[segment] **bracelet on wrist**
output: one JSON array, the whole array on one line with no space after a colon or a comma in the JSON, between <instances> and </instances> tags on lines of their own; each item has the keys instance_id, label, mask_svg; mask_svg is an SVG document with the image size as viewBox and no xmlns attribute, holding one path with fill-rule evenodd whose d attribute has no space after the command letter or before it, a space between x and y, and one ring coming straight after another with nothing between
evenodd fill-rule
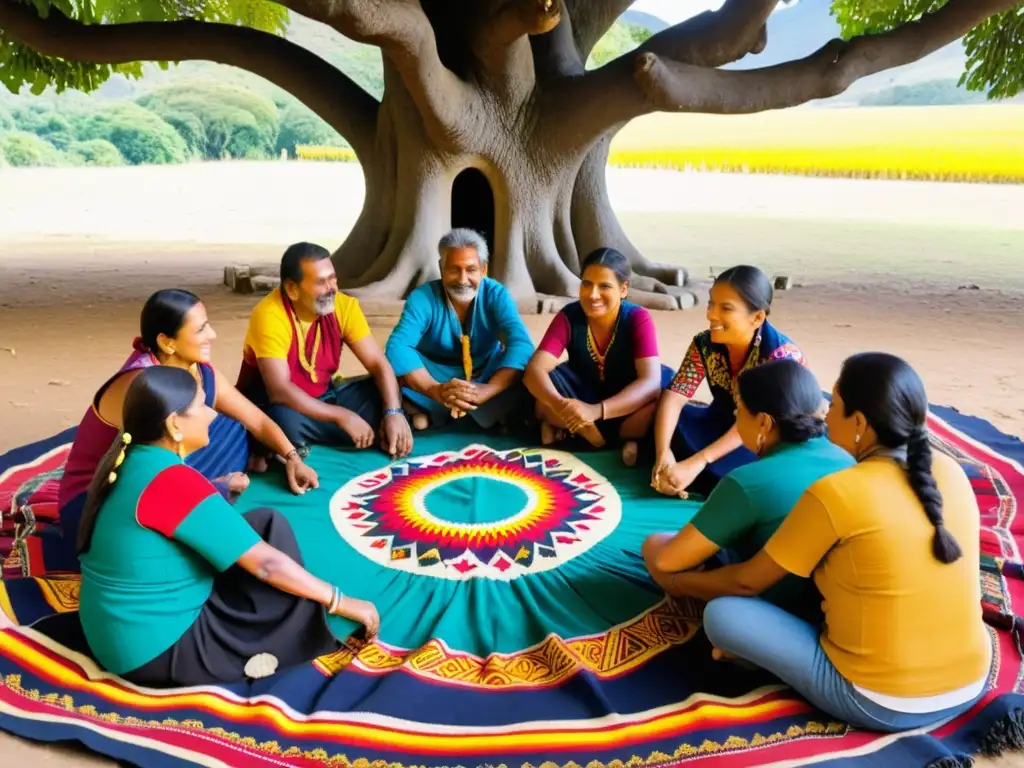
<instances>
[{"instance_id":1,"label":"bracelet on wrist","mask_svg":"<svg viewBox=\"0 0 1024 768\"><path fill-rule=\"evenodd\" d=\"M601 420L606 420L605 401L601 401L600 405L601 409L601 417L600 415Z\"/></svg>"},{"instance_id":2,"label":"bracelet on wrist","mask_svg":"<svg viewBox=\"0 0 1024 768\"><path fill-rule=\"evenodd\" d=\"M405 416L405 412L403 408L399 407L400 408L389 408L384 411L384 416L385 418L392 415L400 415Z\"/></svg>"},{"instance_id":3,"label":"bracelet on wrist","mask_svg":"<svg viewBox=\"0 0 1024 768\"><path fill-rule=\"evenodd\" d=\"M301 459L297 450L298 449L294 449L294 448L287 453L283 457L286 462L295 459Z\"/></svg>"},{"instance_id":4,"label":"bracelet on wrist","mask_svg":"<svg viewBox=\"0 0 1024 768\"><path fill-rule=\"evenodd\" d=\"M332 586L332 595L327 609L329 613L334 613L339 607L344 598L344 595L337 586Z\"/></svg>"}]
</instances>

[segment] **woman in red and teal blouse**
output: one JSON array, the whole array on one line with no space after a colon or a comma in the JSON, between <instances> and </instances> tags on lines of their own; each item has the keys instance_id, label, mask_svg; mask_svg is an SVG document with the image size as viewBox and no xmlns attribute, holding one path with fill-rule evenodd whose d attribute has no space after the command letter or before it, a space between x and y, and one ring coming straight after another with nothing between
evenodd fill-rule
<instances>
[{"instance_id":1,"label":"woman in red and teal blouse","mask_svg":"<svg viewBox=\"0 0 1024 768\"><path fill-rule=\"evenodd\" d=\"M80 619L92 653L105 669L141 686L163 687L235 682L272 673L278 668L299 664L340 647L325 621L327 613L345 616L365 625L368 638L377 633L380 619L373 604L350 597L304 570L294 535L286 519L275 510L261 509L240 515L201 473L184 463L187 455L206 446L216 412L206 404L202 387L189 372L174 367L156 366L142 370L128 388L123 411L124 429L100 464L89 491L78 538L82 571Z\"/></svg>"}]
</instances>

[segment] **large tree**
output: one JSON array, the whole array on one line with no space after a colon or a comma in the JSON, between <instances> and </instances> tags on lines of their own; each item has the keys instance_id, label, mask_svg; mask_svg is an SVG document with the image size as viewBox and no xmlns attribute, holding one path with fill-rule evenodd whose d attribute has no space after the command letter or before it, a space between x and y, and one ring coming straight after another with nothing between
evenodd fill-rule
<instances>
[{"instance_id":1,"label":"large tree","mask_svg":"<svg viewBox=\"0 0 1024 768\"><path fill-rule=\"evenodd\" d=\"M367 185L363 211L334 259L345 287L363 295L399 297L437 273L436 242L450 224L479 224L493 241L492 274L519 296L576 294L580 256L599 246L614 246L629 256L636 274L634 297L655 308L690 306L685 269L651 263L629 241L610 206L605 175L610 140L629 120L656 111L737 114L784 108L839 94L861 77L915 61L966 35L969 86L1001 97L1019 92L1023 77L1024 6L1017 0L833 0L833 10L846 33L802 60L761 68L721 68L765 49L767 21L779 0L732 0L653 36L634 51L589 71L584 64L596 43L633 0L54 0L0 0L0 78L14 91L25 85L93 89L114 71L138 74L138 61L210 60L251 70L294 94L349 141L363 168ZM354 40L381 48L386 90L379 102L332 65L282 37L290 11L322 23Z\"/></svg>"}]
</instances>

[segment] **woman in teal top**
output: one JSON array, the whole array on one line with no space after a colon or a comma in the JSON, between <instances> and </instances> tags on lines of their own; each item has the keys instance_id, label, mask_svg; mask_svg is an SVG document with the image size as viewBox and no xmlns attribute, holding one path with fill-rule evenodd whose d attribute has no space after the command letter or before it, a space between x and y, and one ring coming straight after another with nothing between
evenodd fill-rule
<instances>
[{"instance_id":1,"label":"woman in teal top","mask_svg":"<svg viewBox=\"0 0 1024 768\"><path fill-rule=\"evenodd\" d=\"M202 387L188 371L159 365L142 371L127 389L123 414L124 429L100 464L89 491L78 538L82 572L79 619L96 660L109 671L139 685L158 687L227 683L264 675L338 649L339 643L327 627L325 611L363 623L369 637L377 632L380 620L373 604L344 596L339 589L316 578L302 567L297 543L287 520L275 510L259 509L241 516L205 477L185 463L185 456L207 444L215 411L206 405Z\"/></svg>"},{"instance_id":2,"label":"woman in teal top","mask_svg":"<svg viewBox=\"0 0 1024 768\"><path fill-rule=\"evenodd\" d=\"M851 457L826 439L822 392L813 374L798 361L782 358L745 371L739 376L736 422L743 445L758 456L758 460L734 469L721 480L691 522L676 534L653 534L644 542L643 553L650 574L662 588L669 592L676 573L696 568L721 551L722 559L746 561L758 553L789 513L805 490L820 478L853 465ZM820 598L810 580L791 576L778 583L765 598L793 613L814 617L819 611Z\"/></svg>"}]
</instances>

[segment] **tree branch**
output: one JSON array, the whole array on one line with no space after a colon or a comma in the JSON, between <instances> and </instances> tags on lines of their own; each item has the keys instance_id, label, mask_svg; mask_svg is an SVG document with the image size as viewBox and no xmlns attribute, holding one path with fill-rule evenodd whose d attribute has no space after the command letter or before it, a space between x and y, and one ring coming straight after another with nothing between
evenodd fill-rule
<instances>
[{"instance_id":1,"label":"tree branch","mask_svg":"<svg viewBox=\"0 0 1024 768\"><path fill-rule=\"evenodd\" d=\"M727 0L719 10L704 12L652 36L640 47L639 52L648 52L683 63L706 67L717 67L739 60L749 53L760 53L767 43L766 22L780 0Z\"/></svg>"},{"instance_id":2,"label":"tree branch","mask_svg":"<svg viewBox=\"0 0 1024 768\"><path fill-rule=\"evenodd\" d=\"M530 38L533 53L536 76L540 81L546 81L561 77L582 75L585 71L585 65L577 48L573 32L573 23L567 8L563 8L560 20L557 26L547 34L535 36Z\"/></svg>"},{"instance_id":3,"label":"tree branch","mask_svg":"<svg viewBox=\"0 0 1024 768\"><path fill-rule=\"evenodd\" d=\"M470 37L475 70L488 87L503 101L517 109L534 89L536 73L530 38L544 35L558 26L562 12L561 0L504 0L496 10L489 10L486 4L480 4L480 15L475 19Z\"/></svg>"},{"instance_id":4,"label":"tree branch","mask_svg":"<svg viewBox=\"0 0 1024 768\"><path fill-rule=\"evenodd\" d=\"M377 46L397 70L419 110L429 135L440 147L451 146L465 122L465 111L473 102L474 92L470 85L462 80L441 62L433 29L418 0L334 0L327 21L333 28L355 41ZM316 2L316 0L296 0L300 2Z\"/></svg>"},{"instance_id":5,"label":"tree branch","mask_svg":"<svg viewBox=\"0 0 1024 768\"><path fill-rule=\"evenodd\" d=\"M951 0L937 11L888 32L855 38L849 41L834 40L807 58L766 68L750 70L721 70L660 56L652 50L643 50L616 60L580 77L568 78L551 90L548 108L574 115L574 133L566 137L577 146L589 147L598 137L638 116L657 111L727 114L750 113L789 107L841 94L857 80L875 73L914 62L956 40L989 17L1016 6L1020 0ZM707 62L708 51L729 49L716 47L709 49L698 46ZM677 53L695 50L682 47Z\"/></svg>"},{"instance_id":6,"label":"tree branch","mask_svg":"<svg viewBox=\"0 0 1024 768\"><path fill-rule=\"evenodd\" d=\"M55 7L51 7L48 19L41 18L33 7L14 0L0 0L0 29L7 36L45 55L71 60L103 64L120 64L138 61L166 61L207 60L238 67L259 75L293 94L347 139L362 162L372 159L378 102L342 72L307 50L273 34L235 25L189 21L147 22L106 25L86 25L65 16Z\"/></svg>"},{"instance_id":7,"label":"tree branch","mask_svg":"<svg viewBox=\"0 0 1024 768\"><path fill-rule=\"evenodd\" d=\"M561 2L557 0L507 0L495 12L482 21L473 41L473 48L479 59L485 57L496 48L503 48L526 36L542 35L554 29L560 21L562 10Z\"/></svg>"},{"instance_id":8,"label":"tree branch","mask_svg":"<svg viewBox=\"0 0 1024 768\"><path fill-rule=\"evenodd\" d=\"M594 47L622 15L634 4L637 0L565 0L568 12L571 18L576 46L580 56L585 63Z\"/></svg>"},{"instance_id":9,"label":"tree branch","mask_svg":"<svg viewBox=\"0 0 1024 768\"><path fill-rule=\"evenodd\" d=\"M861 36L848 41L835 39L804 59L766 68L742 71L713 70L659 58L655 53L643 53L636 60L635 79L651 105L657 110L727 114L750 113L796 106L812 100L827 98L843 93L856 81L873 74L917 61L958 39L989 17L1018 5L1021 0L950 0L947 4L930 14L885 33Z\"/></svg>"}]
</instances>

